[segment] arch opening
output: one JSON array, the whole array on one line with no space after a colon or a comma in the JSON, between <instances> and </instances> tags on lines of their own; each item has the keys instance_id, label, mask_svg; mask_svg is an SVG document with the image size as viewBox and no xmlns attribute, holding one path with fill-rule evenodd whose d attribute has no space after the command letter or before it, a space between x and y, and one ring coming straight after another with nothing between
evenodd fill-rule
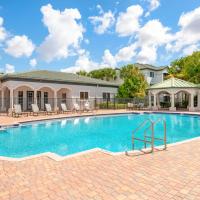
<instances>
[{"instance_id":1,"label":"arch opening","mask_svg":"<svg viewBox=\"0 0 200 200\"><path fill-rule=\"evenodd\" d=\"M157 98L158 106L158 108L163 110L164 109L168 110L171 106L171 96L169 92L167 91L162 91L158 93L157 96L158 100Z\"/></svg>"}]
</instances>

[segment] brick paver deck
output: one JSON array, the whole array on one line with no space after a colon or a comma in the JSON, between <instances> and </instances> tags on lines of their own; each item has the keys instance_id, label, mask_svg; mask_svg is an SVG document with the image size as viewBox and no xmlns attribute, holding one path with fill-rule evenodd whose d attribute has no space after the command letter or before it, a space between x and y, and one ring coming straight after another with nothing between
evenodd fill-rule
<instances>
[{"instance_id":1,"label":"brick paver deck","mask_svg":"<svg viewBox=\"0 0 200 200\"><path fill-rule=\"evenodd\" d=\"M0 161L0 200L46 200L50 199L55 200L89 200L91 199L98 200L102 199L107 200L141 199L154 200L171 199L175 200L184 199L200 199L200 140L197 140L167 148L169 150L139 156L113 155L106 154L102 152L93 152L69 158L59 162L46 157L40 157L18 162Z\"/></svg>"}]
</instances>

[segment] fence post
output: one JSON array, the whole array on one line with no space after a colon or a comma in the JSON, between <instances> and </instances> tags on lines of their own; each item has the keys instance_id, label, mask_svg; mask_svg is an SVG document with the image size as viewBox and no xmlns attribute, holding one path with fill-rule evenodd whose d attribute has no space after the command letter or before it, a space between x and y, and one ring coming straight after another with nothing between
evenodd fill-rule
<instances>
[{"instance_id":1,"label":"fence post","mask_svg":"<svg viewBox=\"0 0 200 200\"><path fill-rule=\"evenodd\" d=\"M96 103L96 98L95 96L94 105L95 111L97 106L96 104L97 102Z\"/></svg>"},{"instance_id":2,"label":"fence post","mask_svg":"<svg viewBox=\"0 0 200 200\"><path fill-rule=\"evenodd\" d=\"M108 96L106 100L107 100L107 110L108 108Z\"/></svg>"},{"instance_id":3,"label":"fence post","mask_svg":"<svg viewBox=\"0 0 200 200\"><path fill-rule=\"evenodd\" d=\"M116 109L115 99L115 95L114 98L114 109Z\"/></svg>"}]
</instances>

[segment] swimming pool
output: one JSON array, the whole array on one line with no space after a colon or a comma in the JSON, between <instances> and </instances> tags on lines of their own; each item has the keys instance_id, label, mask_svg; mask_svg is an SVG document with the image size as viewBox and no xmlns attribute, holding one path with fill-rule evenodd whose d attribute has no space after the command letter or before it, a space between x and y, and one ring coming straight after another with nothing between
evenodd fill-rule
<instances>
[{"instance_id":1,"label":"swimming pool","mask_svg":"<svg viewBox=\"0 0 200 200\"><path fill-rule=\"evenodd\" d=\"M132 130L136 129L145 119L155 120L161 118L166 120L167 124L167 143L172 143L189 139L200 136L200 116L175 114L149 114L128 114L105 116L96 116L88 117L70 118L57 120L28 123L18 127L9 127L5 130L0 131L0 156L20 158L47 152L52 152L62 156L68 155L96 148L101 148L109 151L116 152L131 150L132 144L131 142ZM162 137L163 131L161 124L158 124L155 128L155 133L157 137ZM136 142L136 149L140 148L144 145L140 142ZM137 133L139 138L142 135L143 129ZM162 143L157 143L158 145Z\"/></svg>"}]
</instances>

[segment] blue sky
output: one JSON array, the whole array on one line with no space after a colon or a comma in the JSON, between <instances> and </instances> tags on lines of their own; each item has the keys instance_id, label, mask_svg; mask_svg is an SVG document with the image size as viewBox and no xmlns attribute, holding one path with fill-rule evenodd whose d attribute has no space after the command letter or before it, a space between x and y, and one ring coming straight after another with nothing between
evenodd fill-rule
<instances>
[{"instance_id":1,"label":"blue sky","mask_svg":"<svg viewBox=\"0 0 200 200\"><path fill-rule=\"evenodd\" d=\"M90 70L105 67L119 67L125 64L138 62L152 64L158 66L165 65L169 65L173 59L189 54L199 49L200 39L200 0L181 0L121 0L117 1L109 0L54 0L48 1L20 0L16 1L10 0L0 0L0 70L4 72L9 72L30 70L45 69L72 72L83 70L89 71Z\"/></svg>"}]
</instances>

